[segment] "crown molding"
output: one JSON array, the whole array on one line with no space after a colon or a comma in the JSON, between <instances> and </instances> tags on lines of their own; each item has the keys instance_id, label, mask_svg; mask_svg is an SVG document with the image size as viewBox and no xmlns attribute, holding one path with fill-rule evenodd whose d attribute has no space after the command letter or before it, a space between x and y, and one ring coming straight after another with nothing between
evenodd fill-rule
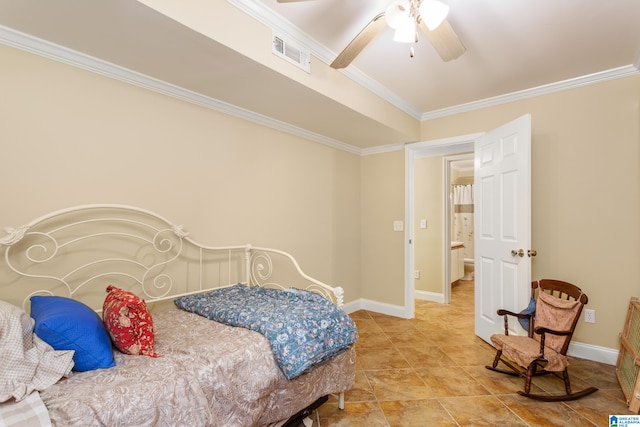
<instances>
[{"instance_id":1,"label":"crown molding","mask_svg":"<svg viewBox=\"0 0 640 427\"><path fill-rule=\"evenodd\" d=\"M640 66L635 64L604 71L528 89L464 104L424 113L420 119L423 121L453 115L516 101L548 94L611 80L640 74ZM640 63L640 57L637 62Z\"/></svg>"},{"instance_id":2,"label":"crown molding","mask_svg":"<svg viewBox=\"0 0 640 427\"><path fill-rule=\"evenodd\" d=\"M237 117L357 155L363 156L403 150L404 144L398 144L362 149L335 139L329 138L236 106L168 83L38 38L0 25L0 43L24 51L140 87ZM640 55L635 64L538 87L461 105L420 114L415 108L403 102L396 96L353 67L341 71L364 87L421 121L452 115L583 86L640 74ZM304 34L299 29L271 12L276 17L270 17L266 22L270 25L279 20L278 26L272 26L284 36L288 36L311 50L315 56L329 64L335 54ZM239 4L253 11L265 8L261 3L244 0L227 0L231 3Z\"/></svg>"},{"instance_id":3,"label":"crown molding","mask_svg":"<svg viewBox=\"0 0 640 427\"><path fill-rule=\"evenodd\" d=\"M297 136L357 155L361 155L361 149L334 139L288 124L231 104L206 96L99 59L15 30L4 26L0 25L0 43L8 46L107 77L195 104L237 117Z\"/></svg>"},{"instance_id":4,"label":"crown molding","mask_svg":"<svg viewBox=\"0 0 640 427\"><path fill-rule=\"evenodd\" d=\"M565 90L619 78L640 74L640 55L634 64L550 84L527 89L477 101L432 111L423 112L377 82L352 65L340 71L355 82L403 111L417 120L423 121L457 114ZM315 56L326 64L330 64L337 54L328 49L263 3L250 0L226 0L260 22L269 27L280 32L307 49Z\"/></svg>"},{"instance_id":5,"label":"crown molding","mask_svg":"<svg viewBox=\"0 0 640 427\"><path fill-rule=\"evenodd\" d=\"M365 156L386 153L404 150L405 144L393 144L391 145L380 146L363 149L361 151L361 156Z\"/></svg>"}]
</instances>

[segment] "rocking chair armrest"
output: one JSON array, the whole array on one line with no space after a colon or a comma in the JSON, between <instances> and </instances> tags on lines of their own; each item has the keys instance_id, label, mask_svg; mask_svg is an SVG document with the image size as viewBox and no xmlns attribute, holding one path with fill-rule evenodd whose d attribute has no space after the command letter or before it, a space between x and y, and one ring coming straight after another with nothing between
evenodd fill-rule
<instances>
[{"instance_id":1,"label":"rocking chair armrest","mask_svg":"<svg viewBox=\"0 0 640 427\"><path fill-rule=\"evenodd\" d=\"M503 316L508 315L523 319L529 319L533 316L531 314L517 313L512 312L508 310L502 309L497 310L497 312L498 316Z\"/></svg>"},{"instance_id":2,"label":"rocking chair armrest","mask_svg":"<svg viewBox=\"0 0 640 427\"><path fill-rule=\"evenodd\" d=\"M505 309L499 309L498 311L497 309L497 314L504 317L504 334L508 336L509 334L508 320L508 316L512 316L517 318L520 319L530 319L532 318L532 314L519 313L515 313Z\"/></svg>"},{"instance_id":3,"label":"rocking chair armrest","mask_svg":"<svg viewBox=\"0 0 640 427\"><path fill-rule=\"evenodd\" d=\"M539 327L535 327L534 332L541 335L548 333L553 335L560 336L568 336L572 334L572 332L570 331L558 331L544 327L538 326Z\"/></svg>"},{"instance_id":4,"label":"rocking chair armrest","mask_svg":"<svg viewBox=\"0 0 640 427\"><path fill-rule=\"evenodd\" d=\"M540 355L544 358L545 340L545 336L547 333L558 336L568 336L572 335L572 331L558 331L543 327L539 326L534 328L534 332L541 335L540 340Z\"/></svg>"}]
</instances>

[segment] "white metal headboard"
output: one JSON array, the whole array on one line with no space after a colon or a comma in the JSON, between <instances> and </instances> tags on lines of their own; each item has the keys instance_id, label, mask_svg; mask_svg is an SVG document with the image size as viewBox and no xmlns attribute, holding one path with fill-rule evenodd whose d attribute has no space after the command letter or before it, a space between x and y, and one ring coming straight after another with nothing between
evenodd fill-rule
<instances>
[{"instance_id":1,"label":"white metal headboard","mask_svg":"<svg viewBox=\"0 0 640 427\"><path fill-rule=\"evenodd\" d=\"M85 205L49 213L21 227L6 227L4 236L0 237L0 250L4 251L4 263L0 267L0 299L15 303L27 309L32 295L59 295L81 300L99 311L102 305L107 285L112 284L132 291L151 303L240 283L253 286L294 287L317 292L342 307L343 303L343 290L339 287L332 287L305 274L292 255L283 251L246 245L215 247L201 245L190 238L182 225L176 225L159 215L143 209L120 205Z\"/></svg>"}]
</instances>

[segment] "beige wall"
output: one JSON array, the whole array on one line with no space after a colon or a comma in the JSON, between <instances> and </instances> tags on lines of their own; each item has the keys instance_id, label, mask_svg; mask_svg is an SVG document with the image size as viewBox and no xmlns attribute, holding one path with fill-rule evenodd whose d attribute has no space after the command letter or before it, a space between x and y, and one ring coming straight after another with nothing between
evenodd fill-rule
<instances>
[{"instance_id":1,"label":"beige wall","mask_svg":"<svg viewBox=\"0 0 640 427\"><path fill-rule=\"evenodd\" d=\"M133 205L154 211L184 226L195 240L211 245L252 243L256 245L271 246L292 252L309 275L345 287L347 302L360 297L360 245L360 157L201 107L8 47L0 45L0 136L2 199L0 226L21 225L49 211L87 203L112 203Z\"/></svg>"},{"instance_id":2,"label":"beige wall","mask_svg":"<svg viewBox=\"0 0 640 427\"><path fill-rule=\"evenodd\" d=\"M414 167L414 223L414 261L415 269L420 271L420 278L415 280L415 290L443 294L444 269L443 248L445 236L444 208L443 204L444 196L444 159L441 155L416 159ZM419 223L421 219L427 219L427 229L420 229Z\"/></svg>"},{"instance_id":3,"label":"beige wall","mask_svg":"<svg viewBox=\"0 0 640 427\"><path fill-rule=\"evenodd\" d=\"M361 163L362 198L361 213L361 231L362 235L361 256L362 299L375 301L395 305L404 305L403 277L404 273L404 233L393 231L393 220L404 220L404 154L401 150L390 153L363 157Z\"/></svg>"}]
</instances>

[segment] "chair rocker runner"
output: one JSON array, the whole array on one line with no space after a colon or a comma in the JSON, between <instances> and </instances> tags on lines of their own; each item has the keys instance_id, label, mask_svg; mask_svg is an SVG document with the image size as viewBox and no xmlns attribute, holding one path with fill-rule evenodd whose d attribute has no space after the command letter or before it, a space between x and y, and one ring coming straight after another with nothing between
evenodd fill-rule
<instances>
[{"instance_id":1,"label":"chair rocker runner","mask_svg":"<svg viewBox=\"0 0 640 427\"><path fill-rule=\"evenodd\" d=\"M497 314L504 317L504 334L495 334L491 336L491 341L497 352L492 365L485 368L498 372L525 378L524 391L519 391L518 394L543 401L563 401L579 399L599 390L593 386L577 392L572 392L567 368L569 364L566 354L573 334L584 305L587 304L588 298L577 286L558 280L545 279L532 282L531 301L529 307L519 314L503 309L497 310ZM566 394L534 394L530 392L533 376L552 374L563 379ZM528 336L509 335L508 315L515 317L528 332ZM497 369L498 362L505 364L510 370Z\"/></svg>"}]
</instances>

